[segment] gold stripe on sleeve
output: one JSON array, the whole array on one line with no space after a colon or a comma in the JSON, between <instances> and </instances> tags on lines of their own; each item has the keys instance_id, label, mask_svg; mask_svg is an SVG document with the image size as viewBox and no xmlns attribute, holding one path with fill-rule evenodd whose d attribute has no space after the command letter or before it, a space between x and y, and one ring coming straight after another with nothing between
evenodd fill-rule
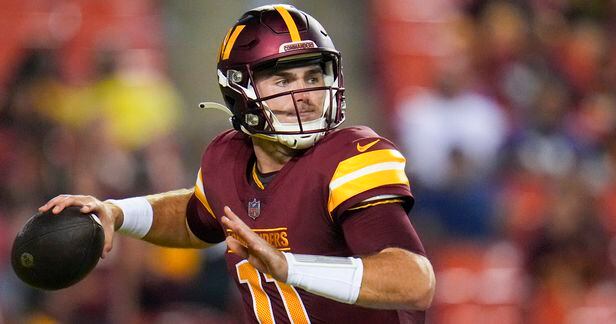
<instances>
[{"instance_id":1,"label":"gold stripe on sleeve","mask_svg":"<svg viewBox=\"0 0 616 324\"><path fill-rule=\"evenodd\" d=\"M399 184L406 185L410 184L404 171L400 169L387 169L389 170L378 171L363 175L362 176L349 181L330 191L328 203L328 211L331 212L342 203L348 199L361 193L381 186Z\"/></svg>"},{"instance_id":2,"label":"gold stripe on sleeve","mask_svg":"<svg viewBox=\"0 0 616 324\"><path fill-rule=\"evenodd\" d=\"M340 162L330 182L329 187L330 190L328 204L328 210L330 213L343 202L356 195L371 189L386 185L393 185L397 184L408 185L409 182L404 171L404 167L406 160L400 152L394 149L382 149L358 154Z\"/></svg>"},{"instance_id":3,"label":"gold stripe on sleeve","mask_svg":"<svg viewBox=\"0 0 616 324\"><path fill-rule=\"evenodd\" d=\"M394 162L405 163L406 161L402 154L396 150L392 149L382 149L359 154L340 162L331 181L332 182L355 171L371 165L387 162Z\"/></svg>"},{"instance_id":4,"label":"gold stripe on sleeve","mask_svg":"<svg viewBox=\"0 0 616 324\"><path fill-rule=\"evenodd\" d=\"M369 207L385 204L394 203L401 203L404 201L400 199L392 199L390 200L385 200L377 201L373 203L369 203L358 206L356 207L346 209L348 210L357 210Z\"/></svg>"},{"instance_id":5,"label":"gold stripe on sleeve","mask_svg":"<svg viewBox=\"0 0 616 324\"><path fill-rule=\"evenodd\" d=\"M197 182L195 186L195 195L206 209L213 218L216 219L216 217L212 210L210 205L205 195L204 191L202 187L203 181L202 177L201 168L198 173Z\"/></svg>"}]
</instances>

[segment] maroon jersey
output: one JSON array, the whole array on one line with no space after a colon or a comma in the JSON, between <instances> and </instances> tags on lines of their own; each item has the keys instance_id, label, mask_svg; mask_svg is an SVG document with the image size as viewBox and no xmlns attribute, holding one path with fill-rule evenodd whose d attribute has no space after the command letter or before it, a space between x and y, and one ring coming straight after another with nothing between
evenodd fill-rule
<instances>
[{"instance_id":1,"label":"maroon jersey","mask_svg":"<svg viewBox=\"0 0 616 324\"><path fill-rule=\"evenodd\" d=\"M330 133L311 148L287 162L272 181L263 190L251 183L250 173L255 161L254 151L249 137L236 131L227 131L213 140L203 155L194 195L188 209L188 224L196 236L209 243L221 242L228 235L235 235L220 224L224 206L228 206L256 233L279 250L295 253L334 256L353 256L364 248L354 248L348 241L371 231L367 226L388 222L389 214L359 218L362 210L376 209L388 200L402 202L407 212L411 208L413 200L404 170L405 159L391 142L379 136L367 127L351 127ZM228 271L241 291L247 322L262 323L328 323L343 322L366 323L423 322L423 313L372 309L340 303L276 281L268 275L260 273L245 260L227 250L226 257ZM423 254L423 250L402 208L398 208L408 226L390 226L382 233L410 227L411 235L407 235L408 231L400 234L414 237L410 245L403 246L411 251Z\"/></svg>"}]
</instances>

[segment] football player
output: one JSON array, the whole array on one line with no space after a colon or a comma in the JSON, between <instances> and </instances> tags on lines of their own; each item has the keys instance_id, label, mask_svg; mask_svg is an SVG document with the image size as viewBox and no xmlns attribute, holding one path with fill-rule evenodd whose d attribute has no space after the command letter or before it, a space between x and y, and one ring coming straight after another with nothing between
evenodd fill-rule
<instances>
[{"instance_id":1,"label":"football player","mask_svg":"<svg viewBox=\"0 0 616 324\"><path fill-rule=\"evenodd\" d=\"M246 322L337 323L421 323L434 295L435 281L433 270L407 214L414 202L405 172L405 160L395 145L366 127L337 128L345 119L345 101L341 57L321 24L308 14L288 5L261 6L246 12L228 32L218 52L217 78L226 104L202 103L200 107L219 109L230 113L233 129L218 135L205 149L194 188L120 200L101 201L91 196L63 195L54 198L39 209L56 213L68 206L81 206L84 213L96 212L104 224L106 237L104 256L111 250L114 230L165 247L205 248L226 240L228 270L241 292Z\"/></svg>"}]
</instances>

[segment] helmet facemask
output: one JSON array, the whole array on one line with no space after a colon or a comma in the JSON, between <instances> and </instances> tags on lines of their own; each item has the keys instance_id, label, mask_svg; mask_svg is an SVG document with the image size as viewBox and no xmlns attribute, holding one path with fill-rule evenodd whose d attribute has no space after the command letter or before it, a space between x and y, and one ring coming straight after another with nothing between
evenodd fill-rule
<instances>
[{"instance_id":1,"label":"helmet facemask","mask_svg":"<svg viewBox=\"0 0 616 324\"><path fill-rule=\"evenodd\" d=\"M256 64L254 68L248 64L243 72L239 70L228 70L226 76L219 70L219 81L222 86L227 86L243 97L246 106L234 112L235 126L250 135L278 142L293 149L304 149L313 145L329 131L337 127L344 119L344 89L339 86L341 79L339 56L333 54L319 52L285 57L265 63ZM297 83L289 87L272 85L272 81L284 83L286 74L293 78L303 78L299 80L290 80ZM267 86L259 90L257 84L264 79ZM300 76L287 71L296 72L300 71ZM234 103L227 102L228 107ZM305 85L298 88L297 84Z\"/></svg>"}]
</instances>

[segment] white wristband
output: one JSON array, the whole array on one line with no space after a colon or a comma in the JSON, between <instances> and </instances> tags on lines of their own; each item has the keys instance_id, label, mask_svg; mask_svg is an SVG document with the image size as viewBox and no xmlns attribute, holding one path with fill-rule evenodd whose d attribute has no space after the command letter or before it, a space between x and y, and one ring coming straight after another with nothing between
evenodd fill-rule
<instances>
[{"instance_id":1,"label":"white wristband","mask_svg":"<svg viewBox=\"0 0 616 324\"><path fill-rule=\"evenodd\" d=\"M308 255L287 253L283 252L288 264L288 274L286 283L303 289L309 292L344 303L351 304L355 303L359 295L363 273L363 264L361 258L345 257L334 257L314 255Z\"/></svg>"},{"instance_id":2,"label":"white wristband","mask_svg":"<svg viewBox=\"0 0 616 324\"><path fill-rule=\"evenodd\" d=\"M119 207L123 212L123 222L118 231L120 233L140 239L144 237L149 231L153 222L153 211L152 207L145 197L134 197L136 198L131 198L119 200L113 200L111 199L106 201Z\"/></svg>"}]
</instances>

